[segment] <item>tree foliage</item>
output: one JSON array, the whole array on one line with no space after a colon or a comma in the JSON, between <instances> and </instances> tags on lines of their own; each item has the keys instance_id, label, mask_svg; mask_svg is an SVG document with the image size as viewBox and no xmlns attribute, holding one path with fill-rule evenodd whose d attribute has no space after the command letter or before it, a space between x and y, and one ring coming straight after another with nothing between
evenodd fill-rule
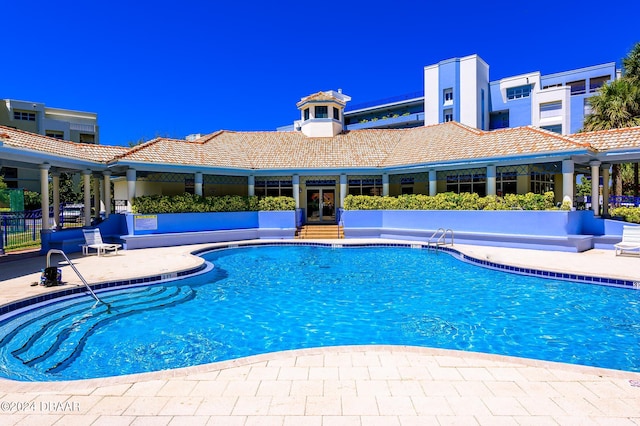
<instances>
[{"instance_id":1,"label":"tree foliage","mask_svg":"<svg viewBox=\"0 0 640 426\"><path fill-rule=\"evenodd\" d=\"M628 127L640 126L640 42L638 42L623 60L623 74L621 78L605 84L600 88L598 94L588 99L593 112L585 117L583 131L594 131ZM630 182L628 173L618 164L614 164L612 168L613 194L620 195L624 192L624 188L631 186L637 189L637 183L633 177Z\"/></svg>"}]
</instances>

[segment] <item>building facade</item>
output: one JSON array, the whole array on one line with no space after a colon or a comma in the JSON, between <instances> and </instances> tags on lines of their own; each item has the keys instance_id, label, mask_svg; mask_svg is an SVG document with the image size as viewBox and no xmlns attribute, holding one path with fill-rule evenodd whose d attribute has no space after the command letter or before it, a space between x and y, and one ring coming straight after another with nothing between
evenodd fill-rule
<instances>
[{"instance_id":1,"label":"building facade","mask_svg":"<svg viewBox=\"0 0 640 426\"><path fill-rule=\"evenodd\" d=\"M0 125L33 133L57 139L79 143L99 144L99 129L96 113L47 107L44 103L4 99L0 101ZM39 191L39 176L31 170L19 167L1 167L0 174L9 188L22 188L32 191Z\"/></svg>"},{"instance_id":2,"label":"building facade","mask_svg":"<svg viewBox=\"0 0 640 426\"><path fill-rule=\"evenodd\" d=\"M620 78L614 62L545 75L537 71L490 81L489 66L478 54L464 57L449 59L424 67L423 91L371 102L351 105L345 108L344 118L346 130L408 128L454 121L482 130L492 130L532 125L564 135L576 133L582 128L585 116L590 113L589 100L605 82ZM294 126L282 126L276 130L294 130Z\"/></svg>"}]
</instances>

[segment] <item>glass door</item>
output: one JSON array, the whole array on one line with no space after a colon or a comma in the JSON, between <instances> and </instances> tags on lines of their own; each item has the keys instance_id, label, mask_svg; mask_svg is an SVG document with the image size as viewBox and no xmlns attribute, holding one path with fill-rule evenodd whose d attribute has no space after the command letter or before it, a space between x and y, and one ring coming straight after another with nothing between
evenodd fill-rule
<instances>
[{"instance_id":1,"label":"glass door","mask_svg":"<svg viewBox=\"0 0 640 426\"><path fill-rule=\"evenodd\" d=\"M307 223L335 223L335 188L314 188L312 189L307 189L306 206L306 219Z\"/></svg>"}]
</instances>

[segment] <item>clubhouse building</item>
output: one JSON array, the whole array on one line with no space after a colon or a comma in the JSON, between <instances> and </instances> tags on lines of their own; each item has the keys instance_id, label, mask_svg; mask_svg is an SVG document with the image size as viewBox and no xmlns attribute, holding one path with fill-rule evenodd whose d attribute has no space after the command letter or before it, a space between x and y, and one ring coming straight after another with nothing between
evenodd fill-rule
<instances>
[{"instance_id":1,"label":"clubhouse building","mask_svg":"<svg viewBox=\"0 0 640 426\"><path fill-rule=\"evenodd\" d=\"M132 148L76 143L12 128L0 126L0 165L7 167L24 168L39 171L43 211L59 211L59 176L63 171L82 175L86 205L100 206L94 213L109 216L115 210L129 210L134 197L153 194L173 195L188 192L205 196L224 195L292 196L296 201L296 207L305 210L306 222L329 223L336 221L336 212L348 194L393 196L412 193L434 195L440 192L475 192L480 196L553 191L557 203L574 202L576 175L583 174L592 179L592 208L596 215L607 214L607 203L600 207L599 199L608 200L608 185L599 186L600 178L608 183L610 164L640 161L640 127L565 135L531 126L484 131L454 121L412 128L344 130L344 109L349 98L338 90L314 93L296 103L300 111L299 130L248 132L221 131L185 140L158 138ZM53 200L48 197L48 182L53 182ZM90 210L85 208L85 224L91 224ZM93 184L94 201L89 197Z\"/></svg>"}]
</instances>

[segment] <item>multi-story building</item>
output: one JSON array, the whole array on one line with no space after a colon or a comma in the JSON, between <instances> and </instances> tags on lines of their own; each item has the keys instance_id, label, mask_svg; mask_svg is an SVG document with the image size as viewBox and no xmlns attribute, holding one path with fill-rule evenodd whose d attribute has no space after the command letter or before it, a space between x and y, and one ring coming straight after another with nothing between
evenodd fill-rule
<instances>
[{"instance_id":1,"label":"multi-story building","mask_svg":"<svg viewBox=\"0 0 640 426\"><path fill-rule=\"evenodd\" d=\"M344 113L345 129L350 130L373 128L408 128L454 121L483 130L490 130L531 125L566 135L574 133L581 129L586 115L590 112L589 100L605 82L618 78L619 73L614 62L546 75L537 71L490 81L489 65L476 54L464 57L445 60L424 68L423 91L367 103L347 106ZM283 126L277 130L293 130L295 126Z\"/></svg>"},{"instance_id":2,"label":"multi-story building","mask_svg":"<svg viewBox=\"0 0 640 426\"><path fill-rule=\"evenodd\" d=\"M97 123L97 114L95 113L47 107L44 103L6 99L2 99L0 105L0 125L18 129L62 140L82 143L99 144L99 127ZM40 188L39 181L39 175L32 170L13 167L1 167L0 174L9 188L23 188L29 190L36 191Z\"/></svg>"}]
</instances>

